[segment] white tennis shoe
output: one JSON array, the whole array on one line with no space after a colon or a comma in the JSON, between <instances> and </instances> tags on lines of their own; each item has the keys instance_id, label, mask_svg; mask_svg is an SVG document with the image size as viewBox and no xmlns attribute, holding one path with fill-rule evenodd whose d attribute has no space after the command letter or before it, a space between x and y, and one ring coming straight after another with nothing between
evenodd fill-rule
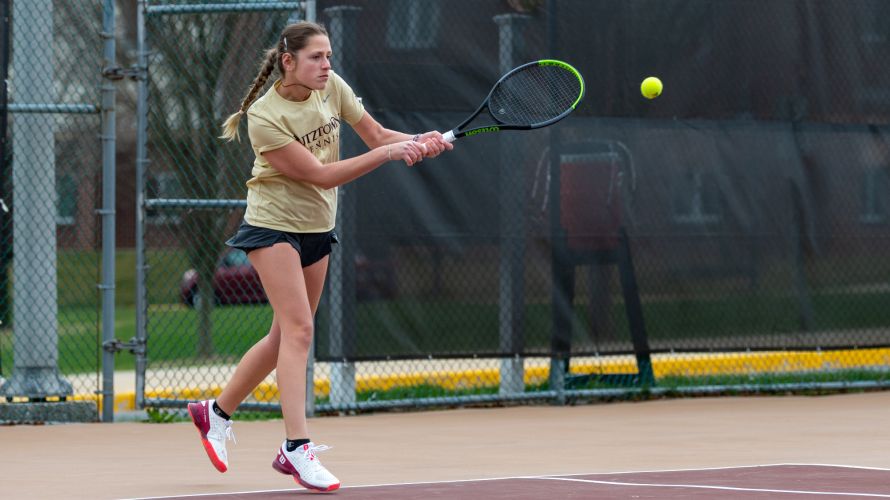
<instances>
[{"instance_id":1,"label":"white tennis shoe","mask_svg":"<svg viewBox=\"0 0 890 500\"><path fill-rule=\"evenodd\" d=\"M331 448L325 445L317 445L310 443L300 446L292 452L286 451L286 441L280 448L273 464L273 468L283 474L292 475L297 483L308 489L328 492L336 490L340 487L340 481L323 466L318 459L316 454Z\"/></svg>"},{"instance_id":2,"label":"white tennis shoe","mask_svg":"<svg viewBox=\"0 0 890 500\"><path fill-rule=\"evenodd\" d=\"M227 472L228 464L226 446L226 440L230 439L236 443L231 420L227 420L217 415L212 408L214 400L207 400L188 404L188 410L194 424L197 428L201 436L202 443L211 462L218 471Z\"/></svg>"}]
</instances>

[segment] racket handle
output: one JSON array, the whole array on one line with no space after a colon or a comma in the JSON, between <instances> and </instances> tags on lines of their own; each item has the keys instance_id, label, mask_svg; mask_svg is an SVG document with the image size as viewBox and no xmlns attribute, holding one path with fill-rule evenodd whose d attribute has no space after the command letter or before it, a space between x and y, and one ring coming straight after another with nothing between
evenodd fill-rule
<instances>
[{"instance_id":1,"label":"racket handle","mask_svg":"<svg viewBox=\"0 0 890 500\"><path fill-rule=\"evenodd\" d=\"M451 130L443 134L443 137L447 142L452 143L456 140L456 138L453 130Z\"/></svg>"}]
</instances>

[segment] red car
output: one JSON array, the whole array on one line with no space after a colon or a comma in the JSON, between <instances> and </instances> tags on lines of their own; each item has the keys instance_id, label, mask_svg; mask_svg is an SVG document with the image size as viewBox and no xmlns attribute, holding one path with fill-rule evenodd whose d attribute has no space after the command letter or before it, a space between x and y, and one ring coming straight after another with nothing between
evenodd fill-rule
<instances>
[{"instance_id":1,"label":"red car","mask_svg":"<svg viewBox=\"0 0 890 500\"><path fill-rule=\"evenodd\" d=\"M214 296L216 304L252 304L268 302L257 272L252 266L245 252L237 249L229 248L223 254L214 273ZM392 266L387 262L373 262L361 255L357 255L355 260L356 274L356 291L358 300L389 299L396 295L396 285ZM190 269L183 274L180 289L181 301L192 307L202 299L198 294L197 273L194 269Z\"/></svg>"}]
</instances>

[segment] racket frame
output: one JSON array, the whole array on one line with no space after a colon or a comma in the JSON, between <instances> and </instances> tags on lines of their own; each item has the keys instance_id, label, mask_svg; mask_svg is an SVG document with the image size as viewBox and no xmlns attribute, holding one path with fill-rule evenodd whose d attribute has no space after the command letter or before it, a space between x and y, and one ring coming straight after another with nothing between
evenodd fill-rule
<instances>
[{"instance_id":1,"label":"racket frame","mask_svg":"<svg viewBox=\"0 0 890 500\"><path fill-rule=\"evenodd\" d=\"M582 100L585 93L585 87L583 77L573 66L565 62L553 59L542 59L520 65L506 73L494 84L486 97L475 111L457 127L442 135L449 142L453 142L459 138L476 135L483 133L498 132L504 130L527 130L545 127L553 124L561 120L570 114ZM580 87L580 92L575 101L562 113L545 121L529 124L513 124L501 122L491 111L489 106L491 97L500 84L517 72L521 71L530 66L557 66L569 71L577 77ZM486 109L495 123L465 130L461 130L480 115Z\"/></svg>"}]
</instances>

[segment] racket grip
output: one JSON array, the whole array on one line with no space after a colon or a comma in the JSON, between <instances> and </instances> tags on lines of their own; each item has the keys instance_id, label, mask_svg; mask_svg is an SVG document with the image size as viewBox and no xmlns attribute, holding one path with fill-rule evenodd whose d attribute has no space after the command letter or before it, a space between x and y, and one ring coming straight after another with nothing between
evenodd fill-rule
<instances>
[{"instance_id":1,"label":"racket grip","mask_svg":"<svg viewBox=\"0 0 890 500\"><path fill-rule=\"evenodd\" d=\"M447 142L452 143L456 140L456 138L453 130L443 133L443 137Z\"/></svg>"}]
</instances>

